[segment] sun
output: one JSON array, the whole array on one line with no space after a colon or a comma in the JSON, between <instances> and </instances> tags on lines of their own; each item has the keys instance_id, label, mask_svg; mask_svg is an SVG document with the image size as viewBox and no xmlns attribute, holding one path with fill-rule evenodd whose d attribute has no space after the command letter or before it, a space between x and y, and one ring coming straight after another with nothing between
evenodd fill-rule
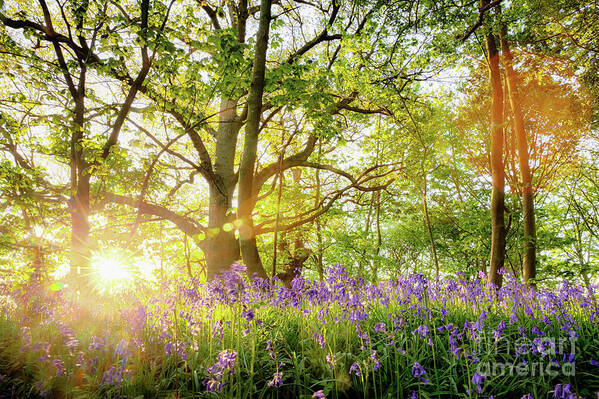
<instances>
[{"instance_id":1,"label":"sun","mask_svg":"<svg viewBox=\"0 0 599 399\"><path fill-rule=\"evenodd\" d=\"M125 265L124 265L116 259L109 259L100 259L95 265L95 267L98 271L99 277L103 280L105 280L110 282L124 280L131 278L131 273L127 270Z\"/></svg>"},{"instance_id":2,"label":"sun","mask_svg":"<svg viewBox=\"0 0 599 399\"><path fill-rule=\"evenodd\" d=\"M115 251L103 251L92 254L91 261L91 266L93 279L97 288L101 291L107 291L111 292L123 290L130 286L134 280L134 272L127 257Z\"/></svg>"}]
</instances>

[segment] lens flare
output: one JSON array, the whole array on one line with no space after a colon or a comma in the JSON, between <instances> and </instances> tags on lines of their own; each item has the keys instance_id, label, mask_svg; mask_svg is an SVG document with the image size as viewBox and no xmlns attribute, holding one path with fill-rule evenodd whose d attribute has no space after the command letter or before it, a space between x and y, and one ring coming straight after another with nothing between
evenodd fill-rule
<instances>
[{"instance_id":1,"label":"lens flare","mask_svg":"<svg viewBox=\"0 0 599 399\"><path fill-rule=\"evenodd\" d=\"M50 290L55 292L60 291L64 288L64 284L59 282L55 282L50 285Z\"/></svg>"}]
</instances>

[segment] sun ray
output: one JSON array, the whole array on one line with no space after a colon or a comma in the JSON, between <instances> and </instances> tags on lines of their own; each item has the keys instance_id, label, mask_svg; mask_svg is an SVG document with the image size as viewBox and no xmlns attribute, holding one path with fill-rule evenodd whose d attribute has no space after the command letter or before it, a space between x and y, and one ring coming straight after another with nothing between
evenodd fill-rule
<instances>
[{"instance_id":1,"label":"sun ray","mask_svg":"<svg viewBox=\"0 0 599 399\"><path fill-rule=\"evenodd\" d=\"M128 257L116 250L110 250L106 251L98 251L92 255L90 264L91 268L92 279L96 288L100 291L107 292L112 292L121 291L131 286L134 280L135 274Z\"/></svg>"}]
</instances>

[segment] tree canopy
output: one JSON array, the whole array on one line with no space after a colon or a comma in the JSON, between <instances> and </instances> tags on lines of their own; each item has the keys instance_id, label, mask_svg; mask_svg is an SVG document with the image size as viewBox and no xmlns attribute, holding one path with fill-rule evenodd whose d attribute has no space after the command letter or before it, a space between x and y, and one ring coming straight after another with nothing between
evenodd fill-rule
<instances>
[{"instance_id":1,"label":"tree canopy","mask_svg":"<svg viewBox=\"0 0 599 399\"><path fill-rule=\"evenodd\" d=\"M326 265L344 264L350 273L374 281L415 271L435 278L460 270L470 275L487 274L489 282L501 285L504 269L530 284L550 284L564 276L590 285L596 278L599 242L597 123L599 91L597 75L599 10L591 2L532 0L518 2L333 0L321 2L282 0L265 1L107 0L25 2L5 0L0 9L0 195L0 280L27 281L33 277L63 279L81 287L93 283L94 259L117 256L158 273L183 273L208 280L238 261L247 265L249 275L276 276L288 284L299 271L321 277Z\"/></svg>"}]
</instances>

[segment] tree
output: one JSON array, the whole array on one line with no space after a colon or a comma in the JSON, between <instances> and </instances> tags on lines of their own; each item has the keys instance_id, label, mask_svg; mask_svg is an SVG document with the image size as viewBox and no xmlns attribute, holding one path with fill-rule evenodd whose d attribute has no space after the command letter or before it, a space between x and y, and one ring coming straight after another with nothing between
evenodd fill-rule
<instances>
[{"instance_id":1,"label":"tree","mask_svg":"<svg viewBox=\"0 0 599 399\"><path fill-rule=\"evenodd\" d=\"M513 66L513 56L510 49L510 45L507 36L507 26L502 22L499 36L503 55L503 64L506 71L507 88L509 100L513 117L514 130L517 138L520 175L522 190L522 202L523 224L524 235L523 280L525 283L532 279L533 283L536 276L536 234L534 204L534 196L532 182L532 175L530 170L529 161L528 138L525 130L520 98L518 78Z\"/></svg>"},{"instance_id":2,"label":"tree","mask_svg":"<svg viewBox=\"0 0 599 399\"><path fill-rule=\"evenodd\" d=\"M504 120L503 115L503 93L501 75L499 67L499 54L496 42L496 37L493 33L491 24L486 22L485 42L487 53L487 59L489 70L489 78L491 89L492 104L491 125L491 139L490 150L492 185L490 210L491 214L491 244L490 265L488 281L498 287L502 285L502 274L500 270L504 267L506 234L504 215L505 207L505 177L503 157L503 144L504 140L503 133ZM481 9L488 8L491 3L487 0L481 0Z\"/></svg>"},{"instance_id":3,"label":"tree","mask_svg":"<svg viewBox=\"0 0 599 399\"><path fill-rule=\"evenodd\" d=\"M344 62L362 62L361 70L380 60L374 58L372 51L355 53L356 46L367 49L375 36L369 31L380 25L371 19L385 17L387 12L376 3L343 8L334 0L328 8L311 5L322 17L319 34L307 41L276 55L272 60L273 68L266 68L264 100L260 112L262 122L258 129L264 137L276 115L285 113L295 119L303 120L304 128L289 136L295 143L304 137L304 144L294 145L297 151L280 160L276 159L253 172L251 195L245 186L250 174L243 156L241 169L236 171L238 135L242 132L248 137L250 85L247 72L251 64L249 56L257 48L246 43L246 21L260 9L242 1L228 8L232 28L223 28L224 16L207 3L200 8L208 16L212 30L202 31L208 39L203 42L194 38L195 32L184 31L174 36L190 46L190 52L207 51L211 57L200 61L175 48L169 55L174 59L141 90L154 101L156 107L163 108L178 125L177 130L189 137L200 163L196 163L181 153L178 158L193 168L205 179L209 190L208 226L204 229L197 222L200 232L205 229L205 238L195 233L195 241L205 253L210 278L239 258L239 246L234 231L254 210L265 184L282 170L298 167L326 169L344 176L351 184L324 198L320 205L298 219L280 227L284 231L308 223L325 212L347 191L355 188L373 190L377 188L362 186L382 164L356 177L333 166L309 161L319 140L340 128L347 114L368 115L375 113L389 114L385 107L377 106L370 89L361 97L355 82L346 81ZM375 39L383 51L380 57L392 68L396 67L389 63L398 52L397 46ZM233 207L238 185L243 182L244 187L239 193L238 204L242 205L241 197L252 199L238 208ZM201 81L201 75L190 76L189 70L204 71L214 86ZM255 235L272 233L272 228L263 224L255 229ZM271 47L281 46L279 30L274 29ZM369 71L359 83L366 89L374 78ZM328 65L316 65L309 56L328 58ZM276 18L285 18L290 9L287 4L276 4L283 11ZM249 265L252 271L264 275L258 266L257 250L253 249L256 266ZM340 25L337 19L341 12L347 13L347 26ZM215 99L221 103L215 111L199 102L213 103ZM197 22L202 21L191 12L184 17ZM271 26L281 28L281 22L274 19ZM329 49L335 41L338 48L335 52ZM351 33L329 33L332 29ZM212 128L211 123L218 123L218 129ZM379 68L383 75L390 71ZM296 19L287 19L292 26Z\"/></svg>"},{"instance_id":4,"label":"tree","mask_svg":"<svg viewBox=\"0 0 599 399\"><path fill-rule=\"evenodd\" d=\"M260 119L262 108L262 98L264 90L264 81L266 65L266 55L268 44L272 2L268 0L261 0L260 14L256 45L255 55L252 70L252 78L247 102L248 106L248 113L245 132L244 148L239 169L239 218L241 222L240 230L240 246L242 258L248 269L248 274L253 275L254 273L262 277L266 276L257 248L252 215L253 203L255 203L254 194L254 172L256 160Z\"/></svg>"},{"instance_id":5,"label":"tree","mask_svg":"<svg viewBox=\"0 0 599 399\"><path fill-rule=\"evenodd\" d=\"M85 105L90 93L88 87L90 70L107 68L119 69L114 65L114 58L102 59L94 53L100 41L109 35L106 25L112 20L118 24L123 22L109 12L109 2L84 3L67 7L59 3L57 7L50 9L45 0L39 0L42 23L26 17L27 13L16 12L17 17L24 13L25 18L10 18L0 13L0 19L5 27L23 31L30 36L31 51L20 48L17 40L7 37L5 39L19 56L24 56L32 66L43 62L50 67L47 73L61 73L70 96L69 100L71 118L68 126L70 170L70 188L69 209L71 216L71 272L75 281L86 276L90 257L90 187L93 171L105 163L113 148L117 143L121 130L133 103L149 72L156 50L150 56L148 48L151 37L149 22L150 4L149 0L143 0L141 4L138 30L137 34L140 44L141 65L137 74L126 91L124 101L121 105L110 107L111 117L115 118L110 125L108 136L100 148L89 148L90 132L89 108ZM40 42L51 44L53 55L41 50ZM166 21L166 17L154 33L160 32ZM125 12L122 7L116 7L116 13ZM131 27L131 18L127 21ZM89 8L95 6L95 11Z\"/></svg>"}]
</instances>

